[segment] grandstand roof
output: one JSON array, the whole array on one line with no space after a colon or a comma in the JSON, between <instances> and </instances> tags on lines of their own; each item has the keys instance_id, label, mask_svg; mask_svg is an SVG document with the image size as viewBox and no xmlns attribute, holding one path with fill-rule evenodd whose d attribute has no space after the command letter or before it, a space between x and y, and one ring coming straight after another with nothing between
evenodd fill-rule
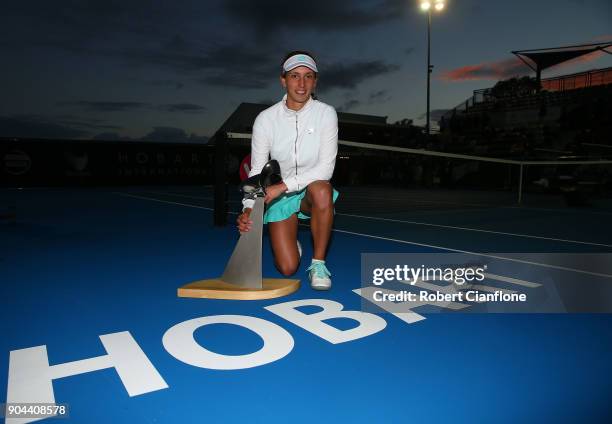
<instances>
[{"instance_id":1,"label":"grandstand roof","mask_svg":"<svg viewBox=\"0 0 612 424\"><path fill-rule=\"evenodd\" d=\"M611 51L605 50L612 47L612 41L609 42L599 43L550 48L515 51L511 51L518 57L528 66L539 74L543 70L553 66L578 57L597 51L602 51L612 55ZM528 62L523 58L528 58L535 66Z\"/></svg>"},{"instance_id":2,"label":"grandstand roof","mask_svg":"<svg viewBox=\"0 0 612 424\"><path fill-rule=\"evenodd\" d=\"M270 106L269 104L250 103L244 102L237 107L225 121L218 131L240 133L251 133L254 122L258 114ZM407 127L388 124L386 116L381 116L360 114L341 112L337 112L339 126L343 128L349 127L354 128L356 127L368 129L375 128L400 128L401 131L409 131L411 127ZM214 135L207 143L215 144L216 140Z\"/></svg>"}]
</instances>

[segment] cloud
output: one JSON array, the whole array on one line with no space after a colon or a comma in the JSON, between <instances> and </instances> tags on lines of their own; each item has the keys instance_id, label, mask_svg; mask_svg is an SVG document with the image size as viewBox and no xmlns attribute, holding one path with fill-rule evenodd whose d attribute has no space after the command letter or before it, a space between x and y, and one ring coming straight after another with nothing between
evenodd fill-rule
<instances>
[{"instance_id":1,"label":"cloud","mask_svg":"<svg viewBox=\"0 0 612 424\"><path fill-rule=\"evenodd\" d=\"M77 101L75 102L63 102L57 104L64 106L76 106L90 112L121 112L146 108L148 109L157 110L168 112L174 112L197 113L207 110L207 108L200 105L189 103L164 104L155 106L144 102L122 101ZM98 128L115 129L115 127L110 126L96 126L92 128Z\"/></svg>"},{"instance_id":2,"label":"cloud","mask_svg":"<svg viewBox=\"0 0 612 424\"><path fill-rule=\"evenodd\" d=\"M185 39L182 35L175 34L167 44L165 44L164 49L176 52L184 52L188 51L191 47L189 43Z\"/></svg>"},{"instance_id":3,"label":"cloud","mask_svg":"<svg viewBox=\"0 0 612 424\"><path fill-rule=\"evenodd\" d=\"M131 110L138 109L148 106L146 103L125 101L77 101L75 102L62 102L57 104L64 106L76 106L88 111L101 112L114 112Z\"/></svg>"},{"instance_id":4,"label":"cloud","mask_svg":"<svg viewBox=\"0 0 612 424\"><path fill-rule=\"evenodd\" d=\"M604 34L606 35L597 36L593 38L592 37L591 43L606 42L611 42L612 40L612 34Z\"/></svg>"},{"instance_id":5,"label":"cloud","mask_svg":"<svg viewBox=\"0 0 612 424\"><path fill-rule=\"evenodd\" d=\"M195 133L187 134L186 131L180 128L172 127L154 127L153 131L140 138L144 141L174 143L204 143L208 142L209 138L205 136L199 136Z\"/></svg>"},{"instance_id":6,"label":"cloud","mask_svg":"<svg viewBox=\"0 0 612 424\"><path fill-rule=\"evenodd\" d=\"M177 104L169 104L161 105L157 107L159 110L171 112L176 112L197 113L202 112L208 109L203 106L198 105L189 103L179 103Z\"/></svg>"},{"instance_id":7,"label":"cloud","mask_svg":"<svg viewBox=\"0 0 612 424\"><path fill-rule=\"evenodd\" d=\"M277 82L281 58L278 51L285 51L285 37L273 43L264 43L248 34L253 30L270 35L287 27L334 31L362 28L400 18L408 7L404 0L372 0L355 3L349 0L324 1L313 0L304 8L288 7L282 1L268 0L254 1L224 0L209 6L222 9L213 13L196 2L188 2L178 8L160 3L152 6L144 0L126 2L93 0L84 3L73 0L57 5L42 1L36 8L10 4L1 21L10 25L10 44L15 47L34 46L46 49L60 49L90 60L94 57L122 62L129 65L147 68L155 67L168 70L176 75L186 76L200 84L245 89L263 89ZM90 110L110 112L145 106L131 104L107 104L97 102L76 104ZM222 24L238 25L242 33L230 38L220 38L213 36ZM150 82L151 85L180 88L185 84L171 77ZM352 88L360 81L358 77L340 77L338 85ZM325 72L326 82L321 88L325 90L335 86L333 69ZM385 69L376 70L377 61L371 61L369 71L385 73ZM168 24L184 22L179 29ZM24 31L35 26L37 31Z\"/></svg>"},{"instance_id":8,"label":"cloud","mask_svg":"<svg viewBox=\"0 0 612 424\"><path fill-rule=\"evenodd\" d=\"M401 18L407 8L405 0L383 0L359 4L352 0L311 0L303 6L288 5L285 1L277 0L226 0L224 3L228 14L247 26L254 28L259 36L268 38L281 30L293 30L307 29L329 31L342 31L355 28L363 28L373 25Z\"/></svg>"},{"instance_id":9,"label":"cloud","mask_svg":"<svg viewBox=\"0 0 612 424\"><path fill-rule=\"evenodd\" d=\"M99 59L120 61L129 65L166 67L177 73L182 74L215 68L214 58L208 51L215 53L215 40L206 33L206 29L214 26L215 14L210 12L211 7L194 1L182 3L180 8L165 2L152 2L143 0L119 1L110 0L64 1L57 2L40 2L35 6L14 2L7 5L0 17L0 24L8 35L1 42L15 49L34 48L48 51L58 49L84 58L88 61ZM154 82L159 85L170 85L181 89L184 84L167 79Z\"/></svg>"},{"instance_id":10,"label":"cloud","mask_svg":"<svg viewBox=\"0 0 612 424\"><path fill-rule=\"evenodd\" d=\"M183 52L160 50L145 51L141 50L127 51L120 53L121 56L135 64L165 67L179 74L204 74L194 80L200 84L247 89L263 89L278 81L282 57L278 57L278 48L265 43L227 43L214 46L206 51L194 48ZM321 84L318 91L325 91L334 88L354 88L361 82L369 78L385 74L400 69L399 65L386 63L380 60L349 62L344 61L325 65L325 71L321 73Z\"/></svg>"},{"instance_id":11,"label":"cloud","mask_svg":"<svg viewBox=\"0 0 612 424\"><path fill-rule=\"evenodd\" d=\"M200 71L208 68L211 64L207 56L196 52L182 52L168 51L164 49L150 49L140 48L128 48L121 50L110 50L105 53L110 56L115 56L136 65L151 65L169 68L176 72L181 74Z\"/></svg>"},{"instance_id":12,"label":"cloud","mask_svg":"<svg viewBox=\"0 0 612 424\"><path fill-rule=\"evenodd\" d=\"M97 130L105 130L103 129L111 130L122 129L121 126L114 125L100 124L96 124L78 121L63 121L58 123L65 125L69 125L86 129Z\"/></svg>"},{"instance_id":13,"label":"cloud","mask_svg":"<svg viewBox=\"0 0 612 424\"><path fill-rule=\"evenodd\" d=\"M457 82L475 80L504 80L513 77L532 74L534 72L524 63L519 59L515 57L498 61L465 66L448 71L443 72L439 78L446 81ZM595 51L575 58L546 69L560 69L572 66L578 63L586 63L594 61L605 55L603 51Z\"/></svg>"},{"instance_id":14,"label":"cloud","mask_svg":"<svg viewBox=\"0 0 612 424\"><path fill-rule=\"evenodd\" d=\"M165 142L184 142L188 141L188 136L184 129L172 127L159 127L154 127L153 131L152 131L141 138L141 139L146 141Z\"/></svg>"},{"instance_id":15,"label":"cloud","mask_svg":"<svg viewBox=\"0 0 612 424\"><path fill-rule=\"evenodd\" d=\"M40 33L44 33L47 41L72 45L81 44L108 39L110 35L118 35L128 33L135 35L150 35L159 34L163 24L163 20L174 8L160 4L152 7L150 1L144 0L117 1L107 0L89 0L85 2L76 0L65 0L56 2L38 1L34 5L30 2L10 2L3 6L3 16L7 18L6 23L16 29L16 31L8 31L7 34L17 35L14 41L30 44L38 44ZM31 31L34 27L39 31Z\"/></svg>"},{"instance_id":16,"label":"cloud","mask_svg":"<svg viewBox=\"0 0 612 424\"><path fill-rule=\"evenodd\" d=\"M53 122L48 120L43 117L32 115L23 115L19 116L0 116L0 134L5 137L47 138L61 138L66 139L79 138L88 135L89 132Z\"/></svg>"},{"instance_id":17,"label":"cloud","mask_svg":"<svg viewBox=\"0 0 612 424\"><path fill-rule=\"evenodd\" d=\"M56 123L67 126L74 127L91 130L114 130L121 129L122 127L106 123L107 121L101 119L91 118L84 118L76 116L70 115L60 115L53 118L42 118L51 120Z\"/></svg>"},{"instance_id":18,"label":"cloud","mask_svg":"<svg viewBox=\"0 0 612 424\"><path fill-rule=\"evenodd\" d=\"M184 87L184 83L174 80L167 79L165 80L160 80L150 81L149 84L154 86L163 87L169 87L174 88L178 90L182 89Z\"/></svg>"},{"instance_id":19,"label":"cloud","mask_svg":"<svg viewBox=\"0 0 612 424\"><path fill-rule=\"evenodd\" d=\"M189 137L189 142L200 143L206 143L209 141L209 137L205 136L199 136L194 133L191 133Z\"/></svg>"},{"instance_id":20,"label":"cloud","mask_svg":"<svg viewBox=\"0 0 612 424\"><path fill-rule=\"evenodd\" d=\"M607 7L611 6L609 0L569 0L570 3L573 3L578 5L582 7L583 8L587 7L595 9L595 8L600 7Z\"/></svg>"},{"instance_id":21,"label":"cloud","mask_svg":"<svg viewBox=\"0 0 612 424\"><path fill-rule=\"evenodd\" d=\"M268 87L273 78L263 76L249 75L247 71L235 70L228 70L228 72L215 72L215 74L195 80L201 84L246 89L262 89Z\"/></svg>"},{"instance_id":22,"label":"cloud","mask_svg":"<svg viewBox=\"0 0 612 424\"><path fill-rule=\"evenodd\" d=\"M192 133L188 135L186 131L180 128L168 127L156 127L146 135L140 138L132 138L121 134L115 131L105 131L91 136L91 132L63 124L65 120L37 115L20 115L16 116L0 116L0 134L4 137L10 137L52 139L82 139L89 138L93 140L116 141L139 141L205 143L210 139L206 136L202 136ZM100 124L99 128L121 129L120 127ZM74 120L75 125L86 126L84 122ZM90 123L92 130L96 127L95 123Z\"/></svg>"},{"instance_id":23,"label":"cloud","mask_svg":"<svg viewBox=\"0 0 612 424\"><path fill-rule=\"evenodd\" d=\"M532 71L519 59L513 56L513 58L497 61L465 66L448 71L443 71L439 78L446 81L452 82L456 82L476 80L503 80L514 76L527 74Z\"/></svg>"},{"instance_id":24,"label":"cloud","mask_svg":"<svg viewBox=\"0 0 612 424\"><path fill-rule=\"evenodd\" d=\"M106 132L98 134L92 137L92 140L115 141L130 141L135 140L127 136L123 136L118 133L114 132Z\"/></svg>"},{"instance_id":25,"label":"cloud","mask_svg":"<svg viewBox=\"0 0 612 424\"><path fill-rule=\"evenodd\" d=\"M277 52L264 45L256 43L252 45L240 43L216 46L207 53L204 68L209 74L197 81L206 84L219 85L227 87L254 89L266 88L270 83L275 82L280 74L280 64L281 58L277 58Z\"/></svg>"},{"instance_id":26,"label":"cloud","mask_svg":"<svg viewBox=\"0 0 612 424\"><path fill-rule=\"evenodd\" d=\"M361 104L361 102L355 99L352 99L347 101L336 109L339 112L348 112L348 111L353 109Z\"/></svg>"},{"instance_id":27,"label":"cloud","mask_svg":"<svg viewBox=\"0 0 612 424\"><path fill-rule=\"evenodd\" d=\"M277 47L259 43L237 43L227 42L204 48L196 45L186 44L180 50L174 50L163 48L131 48L120 50L106 50L105 55L116 57L138 66L154 66L167 69L180 75L197 76L196 83L219 85L226 87L245 88L263 88L269 85L279 73L279 63L281 59L277 57L278 52L270 49Z\"/></svg>"},{"instance_id":28,"label":"cloud","mask_svg":"<svg viewBox=\"0 0 612 424\"><path fill-rule=\"evenodd\" d=\"M368 104L383 103L391 99L391 96L389 95L387 90L381 90L379 91L370 93L368 97Z\"/></svg>"},{"instance_id":29,"label":"cloud","mask_svg":"<svg viewBox=\"0 0 612 424\"><path fill-rule=\"evenodd\" d=\"M356 88L358 84L368 79L389 73L400 69L399 65L385 63L379 60L374 61L352 62L354 63L339 62L328 67L321 75L321 81L317 88L318 91L326 91L336 88L351 89Z\"/></svg>"}]
</instances>

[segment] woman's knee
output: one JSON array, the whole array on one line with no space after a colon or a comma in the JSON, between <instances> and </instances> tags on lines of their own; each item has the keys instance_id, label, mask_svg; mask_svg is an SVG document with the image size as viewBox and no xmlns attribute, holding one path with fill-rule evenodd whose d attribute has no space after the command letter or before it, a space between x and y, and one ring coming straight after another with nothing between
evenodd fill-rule
<instances>
[{"instance_id":1,"label":"woman's knee","mask_svg":"<svg viewBox=\"0 0 612 424\"><path fill-rule=\"evenodd\" d=\"M288 260L284 260L286 261L278 262L276 263L278 271L284 276L290 276L294 274L295 274L299 265L299 261Z\"/></svg>"},{"instance_id":2,"label":"woman's knee","mask_svg":"<svg viewBox=\"0 0 612 424\"><path fill-rule=\"evenodd\" d=\"M331 207L333 202L332 197L332 187L330 183L326 181L315 181L308 186L308 190L310 195L310 199L313 207L323 209Z\"/></svg>"}]
</instances>

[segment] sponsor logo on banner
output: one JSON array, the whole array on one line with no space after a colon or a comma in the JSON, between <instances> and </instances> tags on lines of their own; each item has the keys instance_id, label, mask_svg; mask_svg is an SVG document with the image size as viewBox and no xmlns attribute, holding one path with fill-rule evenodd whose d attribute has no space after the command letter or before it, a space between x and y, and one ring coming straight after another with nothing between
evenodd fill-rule
<instances>
[{"instance_id":1,"label":"sponsor logo on banner","mask_svg":"<svg viewBox=\"0 0 612 424\"><path fill-rule=\"evenodd\" d=\"M17 176L26 174L30 171L32 163L30 156L25 152L21 150L12 150L4 155L3 161L4 165L4 170L9 174Z\"/></svg>"}]
</instances>

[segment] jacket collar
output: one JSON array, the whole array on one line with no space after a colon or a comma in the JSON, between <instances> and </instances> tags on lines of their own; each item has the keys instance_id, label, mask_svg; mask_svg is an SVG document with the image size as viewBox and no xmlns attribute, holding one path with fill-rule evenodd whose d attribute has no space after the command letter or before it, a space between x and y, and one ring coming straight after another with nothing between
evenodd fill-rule
<instances>
[{"instance_id":1,"label":"jacket collar","mask_svg":"<svg viewBox=\"0 0 612 424\"><path fill-rule=\"evenodd\" d=\"M310 109L313 105L314 104L314 100L311 96L310 98L299 111L296 111L288 108L286 104L287 94L285 94L282 99L281 103L284 111L287 115L292 116L299 115L304 113Z\"/></svg>"}]
</instances>

